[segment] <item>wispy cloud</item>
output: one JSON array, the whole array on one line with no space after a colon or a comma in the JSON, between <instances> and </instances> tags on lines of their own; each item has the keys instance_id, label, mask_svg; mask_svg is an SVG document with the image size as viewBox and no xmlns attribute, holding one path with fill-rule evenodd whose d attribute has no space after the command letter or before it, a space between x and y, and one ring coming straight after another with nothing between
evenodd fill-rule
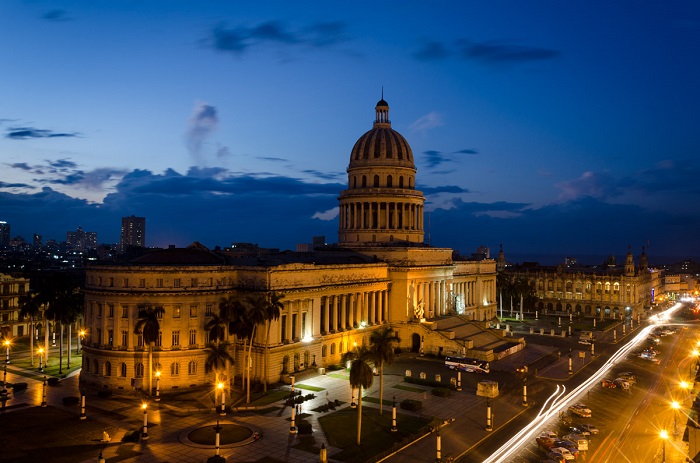
<instances>
[{"instance_id":1,"label":"wispy cloud","mask_svg":"<svg viewBox=\"0 0 700 463\"><path fill-rule=\"evenodd\" d=\"M185 137L188 150L192 159L196 165L203 165L204 161L203 144L210 135L215 132L218 127L219 121L218 113L216 107L203 102L196 104L189 119ZM218 153L221 152L219 148Z\"/></svg>"},{"instance_id":2,"label":"wispy cloud","mask_svg":"<svg viewBox=\"0 0 700 463\"><path fill-rule=\"evenodd\" d=\"M479 153L475 150L471 149L464 149L455 152L449 153L443 153L438 151L432 150L426 151L423 153L425 156L425 163L428 168L434 168L438 166L447 162L454 162L455 160L453 156L456 155L474 155Z\"/></svg>"},{"instance_id":3,"label":"wispy cloud","mask_svg":"<svg viewBox=\"0 0 700 463\"><path fill-rule=\"evenodd\" d=\"M560 190L559 200L563 201L567 201L586 197L598 199L605 199L620 196L622 192L620 190L616 179L609 174L604 172L599 173L590 171L586 171L578 178L571 180L560 182L554 186Z\"/></svg>"},{"instance_id":4,"label":"wispy cloud","mask_svg":"<svg viewBox=\"0 0 700 463\"><path fill-rule=\"evenodd\" d=\"M74 162L67 159L59 159L57 160L45 160L43 164L31 165L27 163L19 163L5 164L10 167L31 174L34 182L44 185L67 185L82 189L93 191L99 191L109 184L119 180L128 172L122 169L108 168L97 168L93 170L86 171L82 169ZM12 185L17 188L20 185Z\"/></svg>"},{"instance_id":5,"label":"wispy cloud","mask_svg":"<svg viewBox=\"0 0 700 463\"><path fill-rule=\"evenodd\" d=\"M51 130L34 128L35 127L11 127L6 130L5 137L10 139L21 140L39 138L77 137L81 135L76 132L71 133L65 132L55 132Z\"/></svg>"},{"instance_id":6,"label":"wispy cloud","mask_svg":"<svg viewBox=\"0 0 700 463\"><path fill-rule=\"evenodd\" d=\"M422 116L410 125L410 129L414 132L420 133L424 133L432 129L443 125L442 116L438 113L433 111L429 113Z\"/></svg>"},{"instance_id":7,"label":"wispy cloud","mask_svg":"<svg viewBox=\"0 0 700 463\"><path fill-rule=\"evenodd\" d=\"M431 40L426 40L412 56L421 61L435 61L448 59L454 57L461 59L479 62L483 64L494 65L516 64L528 62L552 60L558 58L561 53L557 50L530 46L503 40L494 40L478 42L463 38L451 43L447 43Z\"/></svg>"},{"instance_id":8,"label":"wispy cloud","mask_svg":"<svg viewBox=\"0 0 700 463\"><path fill-rule=\"evenodd\" d=\"M43 19L54 22L63 22L68 21L71 19L66 11L61 9L52 9L43 14L41 17Z\"/></svg>"},{"instance_id":9,"label":"wispy cloud","mask_svg":"<svg viewBox=\"0 0 700 463\"><path fill-rule=\"evenodd\" d=\"M280 45L288 47L301 47L324 48L331 47L348 40L345 29L345 24L339 21L314 23L295 30L287 24L277 21L268 21L252 26L228 26L221 24L213 28L210 39L206 41L216 50L236 54L240 54L254 47L261 47L269 45Z\"/></svg>"}]
</instances>

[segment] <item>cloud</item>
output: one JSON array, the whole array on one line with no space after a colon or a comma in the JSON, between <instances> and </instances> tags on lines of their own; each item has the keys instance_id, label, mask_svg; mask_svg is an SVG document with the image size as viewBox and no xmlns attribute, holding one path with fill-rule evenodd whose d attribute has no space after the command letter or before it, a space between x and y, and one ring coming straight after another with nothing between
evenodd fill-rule
<instances>
[{"instance_id":1,"label":"cloud","mask_svg":"<svg viewBox=\"0 0 700 463\"><path fill-rule=\"evenodd\" d=\"M619 187L617 180L607 173L599 173L588 171L582 174L579 178L558 183L554 186L560 190L559 200L564 201L588 197L588 198L605 199L621 196L622 192Z\"/></svg>"},{"instance_id":2,"label":"cloud","mask_svg":"<svg viewBox=\"0 0 700 463\"><path fill-rule=\"evenodd\" d=\"M289 160L284 158L274 157L264 157L258 156L257 159L274 162L288 162Z\"/></svg>"},{"instance_id":3,"label":"cloud","mask_svg":"<svg viewBox=\"0 0 700 463\"><path fill-rule=\"evenodd\" d=\"M196 104L190 117L185 137L188 150L194 162L198 165L204 164L204 155L202 151L203 145L207 138L217 129L219 121L217 109L213 106L203 102Z\"/></svg>"},{"instance_id":4,"label":"cloud","mask_svg":"<svg viewBox=\"0 0 700 463\"><path fill-rule=\"evenodd\" d=\"M0 188L34 188L34 187L28 184L24 183L8 183L0 181Z\"/></svg>"},{"instance_id":5,"label":"cloud","mask_svg":"<svg viewBox=\"0 0 700 463\"><path fill-rule=\"evenodd\" d=\"M324 221L329 221L334 220L338 217L339 211L339 207L334 207L334 208L324 211L314 213L312 216L313 219L318 219Z\"/></svg>"},{"instance_id":6,"label":"cloud","mask_svg":"<svg viewBox=\"0 0 700 463\"><path fill-rule=\"evenodd\" d=\"M463 39L457 42L462 58L470 60L474 60L489 64L502 64L549 60L557 58L561 53L555 50L521 45L496 40L481 42L473 42Z\"/></svg>"},{"instance_id":7,"label":"cloud","mask_svg":"<svg viewBox=\"0 0 700 463\"><path fill-rule=\"evenodd\" d=\"M312 169L302 170L302 173L309 175L315 178L320 178L326 180L337 180L343 177L343 173L337 172L328 172L320 171Z\"/></svg>"},{"instance_id":8,"label":"cloud","mask_svg":"<svg viewBox=\"0 0 700 463\"><path fill-rule=\"evenodd\" d=\"M45 160L43 164L31 165L27 163L19 163L5 164L10 167L34 175L33 181L42 185L64 185L91 191L99 191L105 189L112 183L122 178L127 172L127 170L105 167L87 171L82 170L76 163L68 159L59 159L55 160Z\"/></svg>"},{"instance_id":9,"label":"cloud","mask_svg":"<svg viewBox=\"0 0 700 463\"><path fill-rule=\"evenodd\" d=\"M422 134L432 129L443 125L442 117L439 113L435 112L430 112L417 120L411 124L410 129L414 132L420 133Z\"/></svg>"},{"instance_id":10,"label":"cloud","mask_svg":"<svg viewBox=\"0 0 700 463\"><path fill-rule=\"evenodd\" d=\"M453 53L443 43L434 41L428 41L422 45L421 49L412 54L417 59L423 61L432 61L444 59L450 56Z\"/></svg>"},{"instance_id":11,"label":"cloud","mask_svg":"<svg viewBox=\"0 0 700 463\"><path fill-rule=\"evenodd\" d=\"M56 22L62 22L69 21L68 13L64 10L60 9L52 9L42 15L41 18L49 21Z\"/></svg>"},{"instance_id":12,"label":"cloud","mask_svg":"<svg viewBox=\"0 0 700 463\"><path fill-rule=\"evenodd\" d=\"M438 166L447 162L455 162L451 155L462 154L467 154L471 155L478 154L477 150L468 149L464 149L454 152L448 154L433 150L426 151L423 153L425 156L425 163L428 168L434 168Z\"/></svg>"},{"instance_id":13,"label":"cloud","mask_svg":"<svg viewBox=\"0 0 700 463\"><path fill-rule=\"evenodd\" d=\"M228 27L222 24L213 28L211 37L206 42L216 50L231 53L238 55L254 47L260 47L270 45L282 45L289 48L300 47L325 48L333 46L348 40L345 31L345 24L339 21L314 23L297 30L292 30L287 24L277 21L267 21L251 27L242 26Z\"/></svg>"},{"instance_id":14,"label":"cloud","mask_svg":"<svg viewBox=\"0 0 700 463\"><path fill-rule=\"evenodd\" d=\"M48 138L71 137L79 137L80 133L69 133L55 132L50 130L33 128L34 127L13 127L7 129L5 137L10 139L19 140L38 138Z\"/></svg>"}]
</instances>

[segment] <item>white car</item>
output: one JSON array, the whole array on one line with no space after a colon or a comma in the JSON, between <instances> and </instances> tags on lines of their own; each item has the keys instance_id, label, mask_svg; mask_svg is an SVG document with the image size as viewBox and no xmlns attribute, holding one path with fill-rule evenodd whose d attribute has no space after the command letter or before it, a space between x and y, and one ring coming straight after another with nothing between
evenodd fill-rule
<instances>
[{"instance_id":1,"label":"white car","mask_svg":"<svg viewBox=\"0 0 700 463\"><path fill-rule=\"evenodd\" d=\"M551 452L556 453L561 455L567 460L574 460L575 456L567 449L563 447L556 447L551 449Z\"/></svg>"},{"instance_id":2,"label":"white car","mask_svg":"<svg viewBox=\"0 0 700 463\"><path fill-rule=\"evenodd\" d=\"M584 405L579 403L580 404L574 404L569 407L570 412L580 417L585 418L589 418L593 415L590 409Z\"/></svg>"}]
</instances>

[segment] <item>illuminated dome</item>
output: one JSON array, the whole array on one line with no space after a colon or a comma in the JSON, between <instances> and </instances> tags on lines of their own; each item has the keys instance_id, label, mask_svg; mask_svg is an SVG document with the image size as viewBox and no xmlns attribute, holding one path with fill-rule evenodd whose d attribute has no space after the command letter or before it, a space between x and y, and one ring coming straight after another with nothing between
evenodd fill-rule
<instances>
[{"instance_id":1,"label":"illuminated dome","mask_svg":"<svg viewBox=\"0 0 700 463\"><path fill-rule=\"evenodd\" d=\"M348 246L422 244L424 239L423 224L423 204L425 200L421 191L415 190L415 178L416 170L411 148L403 136L391 128L388 103L382 98L375 107L376 115L373 128L359 138L352 149L348 169L348 189L341 192L339 199L340 204L339 243Z\"/></svg>"},{"instance_id":2,"label":"illuminated dome","mask_svg":"<svg viewBox=\"0 0 700 463\"><path fill-rule=\"evenodd\" d=\"M391 128L391 123L388 117L389 107L387 102L382 99L375 105L376 117L373 128L359 138L352 149L349 168L373 165L396 165L415 169L412 151L408 143L402 135Z\"/></svg>"}]
</instances>

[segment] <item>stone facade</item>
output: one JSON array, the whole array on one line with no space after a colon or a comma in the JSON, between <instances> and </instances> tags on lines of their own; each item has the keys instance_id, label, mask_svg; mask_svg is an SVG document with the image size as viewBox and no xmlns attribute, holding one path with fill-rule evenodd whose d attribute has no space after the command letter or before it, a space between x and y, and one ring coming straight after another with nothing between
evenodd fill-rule
<instances>
[{"instance_id":1,"label":"stone facade","mask_svg":"<svg viewBox=\"0 0 700 463\"><path fill-rule=\"evenodd\" d=\"M20 298L29 292L29 279L23 278L16 278L9 275L0 274L0 329L3 338L12 338L29 334L30 326L29 321L23 320L19 316L21 308L19 302Z\"/></svg>"}]
</instances>

